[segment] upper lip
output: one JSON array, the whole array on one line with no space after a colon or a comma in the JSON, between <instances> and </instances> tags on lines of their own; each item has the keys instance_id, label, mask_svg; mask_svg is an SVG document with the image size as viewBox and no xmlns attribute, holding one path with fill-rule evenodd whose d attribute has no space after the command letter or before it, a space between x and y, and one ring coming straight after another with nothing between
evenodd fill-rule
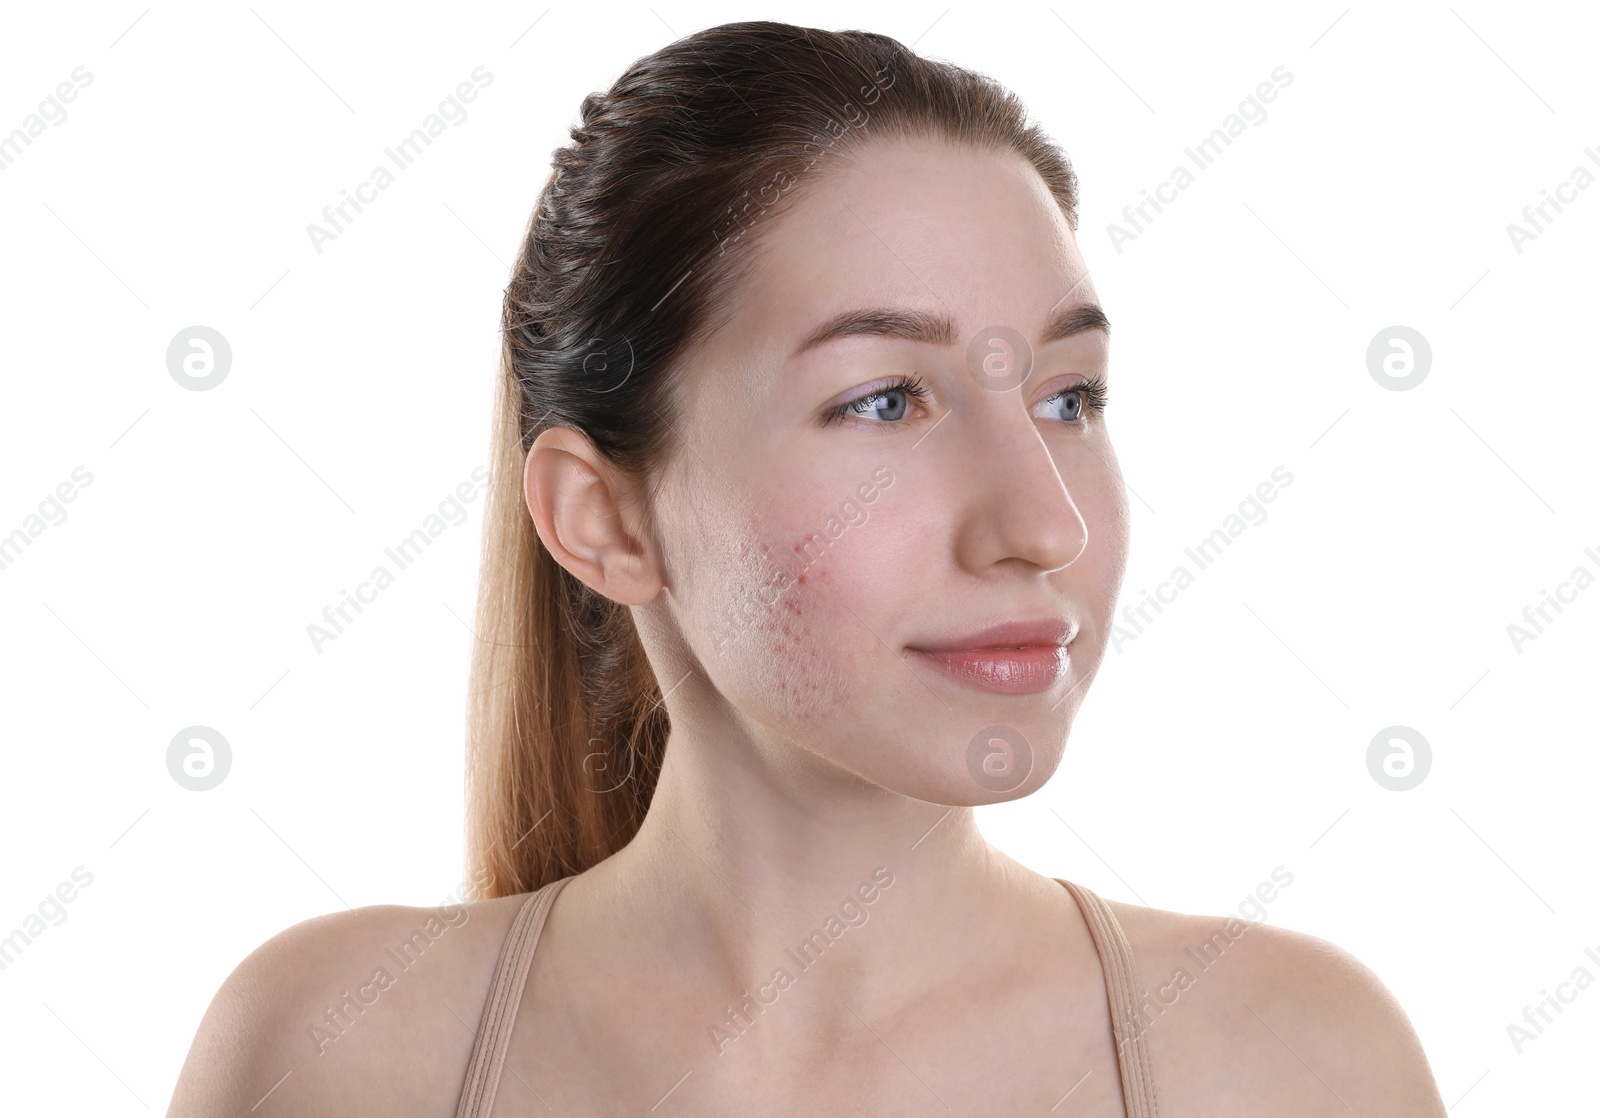
<instances>
[{"instance_id":1,"label":"upper lip","mask_svg":"<svg viewBox=\"0 0 1600 1118\"><path fill-rule=\"evenodd\" d=\"M1076 634L1077 626L1069 620L1058 618L1037 619L1007 622L962 635L909 646L911 651L928 652L947 652L986 649L1057 646L1068 644Z\"/></svg>"}]
</instances>

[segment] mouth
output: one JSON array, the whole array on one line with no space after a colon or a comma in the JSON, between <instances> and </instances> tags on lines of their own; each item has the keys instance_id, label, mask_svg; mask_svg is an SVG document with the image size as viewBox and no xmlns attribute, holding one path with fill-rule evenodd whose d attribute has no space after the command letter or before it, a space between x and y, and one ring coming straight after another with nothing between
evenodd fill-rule
<instances>
[{"instance_id":1,"label":"mouth","mask_svg":"<svg viewBox=\"0 0 1600 1118\"><path fill-rule=\"evenodd\" d=\"M1032 694L1047 690L1066 676L1070 663L1067 648L1063 644L1012 648L991 648L933 652L907 649L909 655L937 669L959 683L990 692L1005 694Z\"/></svg>"},{"instance_id":2,"label":"mouth","mask_svg":"<svg viewBox=\"0 0 1600 1118\"><path fill-rule=\"evenodd\" d=\"M1077 625L1054 618L1042 621L1009 623L946 641L906 648L907 655L937 670L959 684L993 693L1018 695L1045 692L1066 677L1071 663L1068 647L1077 634Z\"/></svg>"}]
</instances>

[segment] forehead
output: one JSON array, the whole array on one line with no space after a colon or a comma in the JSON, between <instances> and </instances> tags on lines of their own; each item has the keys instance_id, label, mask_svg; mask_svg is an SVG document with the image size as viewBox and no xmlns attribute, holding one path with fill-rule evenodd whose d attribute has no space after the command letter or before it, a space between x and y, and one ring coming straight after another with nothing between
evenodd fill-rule
<instances>
[{"instance_id":1,"label":"forehead","mask_svg":"<svg viewBox=\"0 0 1600 1118\"><path fill-rule=\"evenodd\" d=\"M819 324L848 309L889 305L921 308L955 320L958 345L980 329L1004 324L1035 340L1050 311L1095 298L1069 225L1051 193L1027 160L1015 151L993 152L931 140L896 140L869 144L843 158L827 155L796 181L794 200L759 233L724 343L747 354L756 347L780 362Z\"/></svg>"}]
</instances>

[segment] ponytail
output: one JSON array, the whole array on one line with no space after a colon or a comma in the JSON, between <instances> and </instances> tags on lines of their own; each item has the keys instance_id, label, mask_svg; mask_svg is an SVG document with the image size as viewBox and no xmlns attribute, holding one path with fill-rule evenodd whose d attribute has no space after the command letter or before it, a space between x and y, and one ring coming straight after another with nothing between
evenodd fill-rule
<instances>
[{"instance_id":1,"label":"ponytail","mask_svg":"<svg viewBox=\"0 0 1600 1118\"><path fill-rule=\"evenodd\" d=\"M477 615L478 627L471 671L468 862L489 872L488 897L523 893L596 864L629 842L643 820L659 770L669 728L660 692L627 608L596 593L560 566L540 539L523 498L524 455L516 419L522 408L520 385L504 361L500 374Z\"/></svg>"}]
</instances>

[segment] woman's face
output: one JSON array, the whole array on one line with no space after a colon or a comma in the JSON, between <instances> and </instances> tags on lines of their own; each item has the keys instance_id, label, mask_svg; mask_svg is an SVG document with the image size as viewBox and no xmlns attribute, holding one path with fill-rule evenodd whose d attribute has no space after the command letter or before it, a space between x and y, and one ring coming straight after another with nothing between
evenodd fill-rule
<instances>
[{"instance_id":1,"label":"woman's face","mask_svg":"<svg viewBox=\"0 0 1600 1118\"><path fill-rule=\"evenodd\" d=\"M825 159L800 178L782 213L761 214L736 250L756 253L725 328L686 358L680 383L679 440L656 500L668 589L664 601L694 670L711 682L734 723L763 749L800 750L879 786L922 800L963 806L1015 798L1039 788L1058 765L1072 720L1103 654L1127 551L1125 489L1091 382L1108 378L1108 349L1095 294L1067 223L1043 182L1024 159L924 142L876 143L829 167ZM1048 641L1047 636L983 638L981 631L1006 622L1058 623L1066 648L929 656L927 649ZM816 338L820 327L853 312L874 312L830 337ZM1057 319L1065 336L1047 340L1047 322Z\"/></svg>"}]
</instances>

